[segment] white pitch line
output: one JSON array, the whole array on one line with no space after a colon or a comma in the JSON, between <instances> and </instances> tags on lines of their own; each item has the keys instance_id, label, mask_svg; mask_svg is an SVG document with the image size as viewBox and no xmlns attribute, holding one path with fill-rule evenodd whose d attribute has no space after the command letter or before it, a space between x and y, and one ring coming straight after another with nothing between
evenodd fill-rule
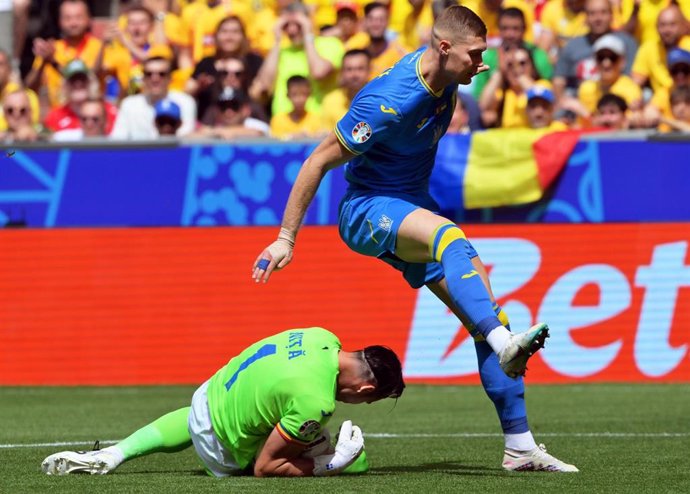
<instances>
[{"instance_id":1,"label":"white pitch line","mask_svg":"<svg viewBox=\"0 0 690 494\"><path fill-rule=\"evenodd\" d=\"M534 434L538 437L569 437L592 438L681 438L690 437L690 432L633 433L613 432L574 432L572 433L540 433ZM415 439L436 438L440 439L461 438L471 439L472 438L486 438L503 437L502 433L446 433L442 434L424 433L365 433L364 436L373 439ZM72 446L92 445L95 441L71 441L69 442L31 443L5 444L0 444L0 449L32 448ZM104 445L115 444L119 440L101 440L100 443Z\"/></svg>"}]
</instances>

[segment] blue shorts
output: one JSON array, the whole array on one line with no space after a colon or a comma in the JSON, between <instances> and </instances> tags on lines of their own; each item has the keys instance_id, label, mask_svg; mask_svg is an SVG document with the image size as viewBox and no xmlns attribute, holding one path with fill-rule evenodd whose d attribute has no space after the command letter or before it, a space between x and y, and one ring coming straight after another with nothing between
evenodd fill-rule
<instances>
[{"instance_id":1,"label":"blue shorts","mask_svg":"<svg viewBox=\"0 0 690 494\"><path fill-rule=\"evenodd\" d=\"M436 283L444 278L443 268L439 262L421 263L404 262L395 255L398 230L404 218L419 207L436 213L439 207L428 194L422 195L369 193L348 192L341 202L339 214L339 233L344 242L355 252L381 259L400 271L412 288L419 288L429 283ZM472 258L477 256L476 250L467 242L468 256Z\"/></svg>"}]
</instances>

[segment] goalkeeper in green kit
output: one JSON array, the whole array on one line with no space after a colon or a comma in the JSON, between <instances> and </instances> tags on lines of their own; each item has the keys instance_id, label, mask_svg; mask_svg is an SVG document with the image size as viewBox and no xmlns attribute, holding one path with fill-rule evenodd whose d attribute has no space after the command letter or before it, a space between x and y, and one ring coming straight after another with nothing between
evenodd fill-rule
<instances>
[{"instance_id":1,"label":"goalkeeper in green kit","mask_svg":"<svg viewBox=\"0 0 690 494\"><path fill-rule=\"evenodd\" d=\"M168 413L113 446L90 452L65 451L48 456L42 463L42 470L49 475L64 475L74 473L106 474L112 472L124 461L156 452L176 452L193 445L209 474L219 477L248 473L258 476L323 476L368 470L361 429L347 420L341 425L336 444L332 446L326 425L335 410L335 400L355 404L400 397L405 387L399 359L392 350L381 346L370 346L355 352L342 351L339 339L332 333L319 327L289 330L264 339L248 347L197 389L193 396L191 406Z\"/></svg>"}]
</instances>

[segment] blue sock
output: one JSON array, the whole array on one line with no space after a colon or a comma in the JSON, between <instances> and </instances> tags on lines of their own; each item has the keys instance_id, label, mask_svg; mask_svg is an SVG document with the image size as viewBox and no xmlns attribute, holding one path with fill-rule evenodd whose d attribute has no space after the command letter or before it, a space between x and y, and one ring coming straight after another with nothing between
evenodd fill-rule
<instances>
[{"instance_id":1,"label":"blue sock","mask_svg":"<svg viewBox=\"0 0 690 494\"><path fill-rule=\"evenodd\" d=\"M452 300L463 316L463 321L473 336L480 335L486 337L490 332L501 324L494 311L490 296L480 276L475 269L467 253L468 242L462 230L452 223L439 226L434 233L430 242L430 248L432 257L442 264L445 277Z\"/></svg>"},{"instance_id":2,"label":"blue sock","mask_svg":"<svg viewBox=\"0 0 690 494\"><path fill-rule=\"evenodd\" d=\"M497 356L486 341L475 339L475 347L481 381L485 391L494 404L501 423L504 434L517 434L529 431L524 393L525 389L522 377L515 379L508 377L501 368ZM507 318L499 306L495 304L494 309L505 327L510 328Z\"/></svg>"}]
</instances>

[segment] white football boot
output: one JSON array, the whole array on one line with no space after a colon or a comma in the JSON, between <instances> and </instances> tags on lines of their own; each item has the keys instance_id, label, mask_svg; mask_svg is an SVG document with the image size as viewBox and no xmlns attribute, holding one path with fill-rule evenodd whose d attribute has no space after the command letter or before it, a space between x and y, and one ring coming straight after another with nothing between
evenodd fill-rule
<instances>
[{"instance_id":1,"label":"white football boot","mask_svg":"<svg viewBox=\"0 0 690 494\"><path fill-rule=\"evenodd\" d=\"M504 469L511 471L537 471L560 472L579 472L578 468L572 465L563 462L551 455L547 453L544 445L542 444L532 450L526 452L509 449L504 449L504 456L502 465Z\"/></svg>"},{"instance_id":2,"label":"white football boot","mask_svg":"<svg viewBox=\"0 0 690 494\"><path fill-rule=\"evenodd\" d=\"M66 475L74 473L80 473L97 474L101 475L109 473L116 469L119 463L116 457L112 454L106 451L93 451L85 452L65 451L49 455L42 463L42 471L49 475Z\"/></svg>"},{"instance_id":3,"label":"white football boot","mask_svg":"<svg viewBox=\"0 0 690 494\"><path fill-rule=\"evenodd\" d=\"M544 346L545 339L549 336L548 331L548 325L540 323L533 326L528 330L522 333L512 334L502 350L498 354L499 362L502 369L509 377L516 378L525 374L527 362L531 356Z\"/></svg>"}]
</instances>

